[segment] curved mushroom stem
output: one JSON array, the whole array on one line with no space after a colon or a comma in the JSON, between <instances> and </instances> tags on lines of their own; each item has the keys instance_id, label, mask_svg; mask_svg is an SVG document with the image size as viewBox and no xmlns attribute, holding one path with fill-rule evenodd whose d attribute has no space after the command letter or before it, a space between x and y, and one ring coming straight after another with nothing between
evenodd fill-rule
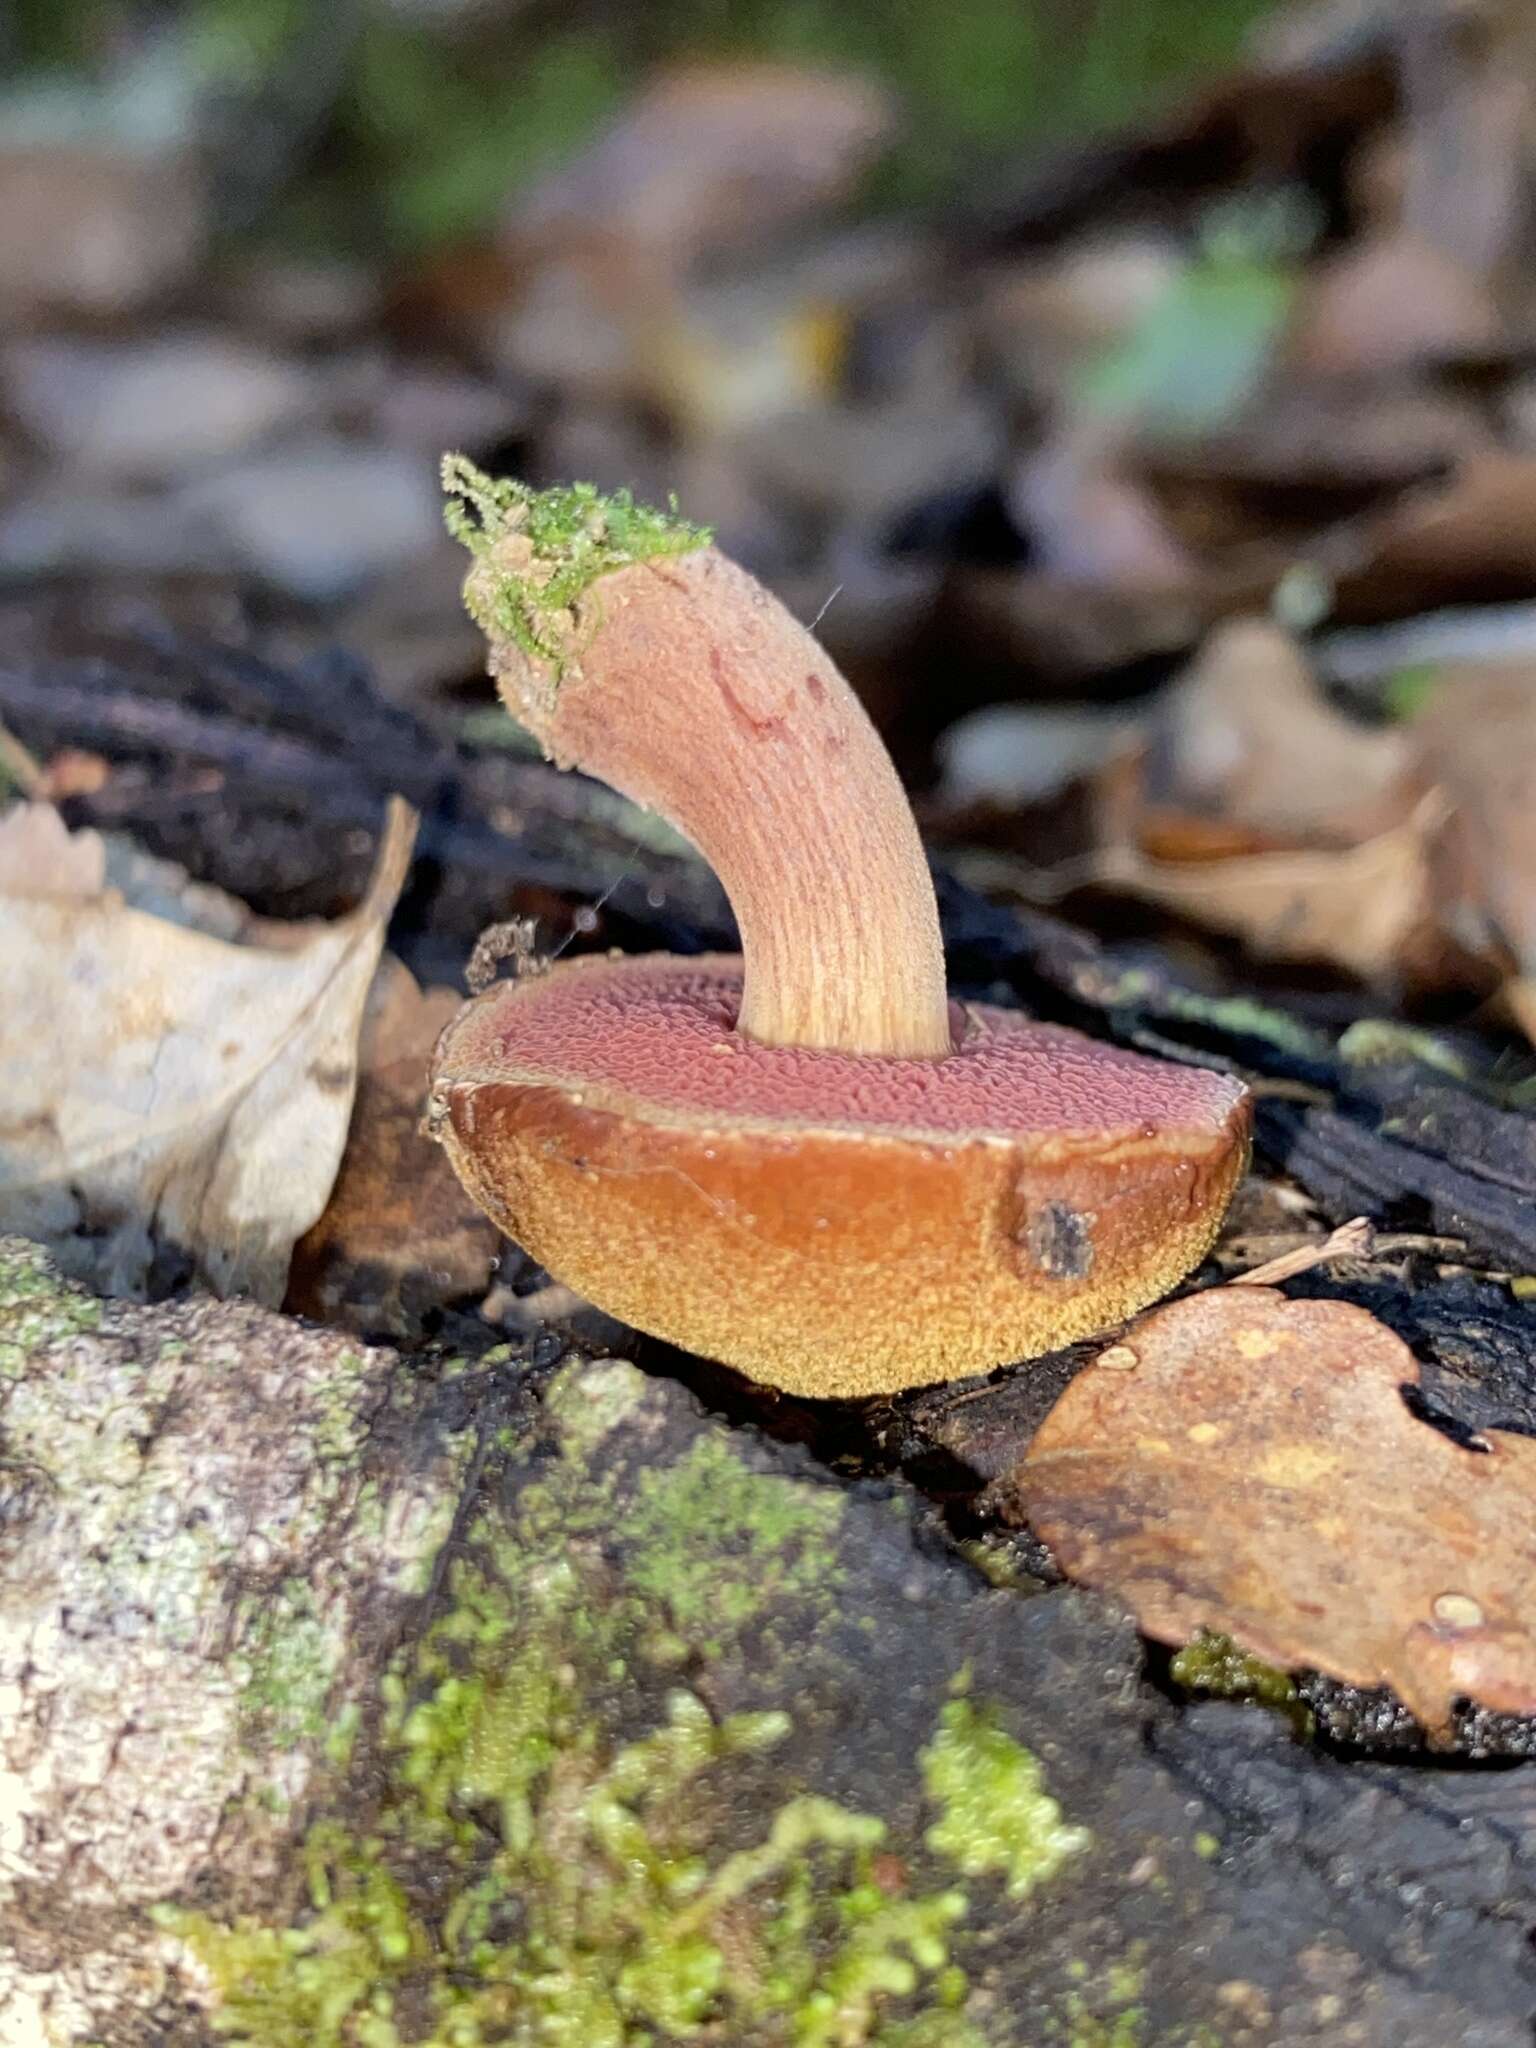
<instances>
[{"instance_id":1,"label":"curved mushroom stem","mask_svg":"<svg viewBox=\"0 0 1536 2048\"><path fill-rule=\"evenodd\" d=\"M507 705L560 765L578 767L662 816L695 845L722 881L740 927L745 975L739 1030L763 1043L881 1055L942 1057L952 1050L941 942L932 884L910 808L888 755L855 694L812 636L746 572L694 534L690 546L637 547L598 563L573 593L570 554L541 546L500 485L492 511L475 499L483 528L465 599L490 638L492 671ZM602 500L586 498L589 535L607 512Z\"/></svg>"}]
</instances>

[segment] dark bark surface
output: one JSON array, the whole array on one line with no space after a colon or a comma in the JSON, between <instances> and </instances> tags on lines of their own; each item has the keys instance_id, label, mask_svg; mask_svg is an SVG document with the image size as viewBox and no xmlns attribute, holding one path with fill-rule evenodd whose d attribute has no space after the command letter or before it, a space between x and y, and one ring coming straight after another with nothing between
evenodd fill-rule
<instances>
[{"instance_id":1,"label":"dark bark surface","mask_svg":"<svg viewBox=\"0 0 1536 2048\"><path fill-rule=\"evenodd\" d=\"M907 1481L838 1479L806 1452L711 1414L673 1380L573 1353L551 1367L518 1352L429 1368L237 1305L106 1306L64 1289L38 1254L9 1246L4 1271L6 1726L5 1957L14 2040L198 2043L215 2028L256 2043L568 2039L982 2043L1308 2043L1511 2048L1530 2039L1536 1836L1524 1776L1342 1759L1298 1743L1284 1718L1230 1703L1189 1708L1156 1684L1134 1631L1102 1603L1019 1575L998 1542L967 1554Z\"/></svg>"}]
</instances>

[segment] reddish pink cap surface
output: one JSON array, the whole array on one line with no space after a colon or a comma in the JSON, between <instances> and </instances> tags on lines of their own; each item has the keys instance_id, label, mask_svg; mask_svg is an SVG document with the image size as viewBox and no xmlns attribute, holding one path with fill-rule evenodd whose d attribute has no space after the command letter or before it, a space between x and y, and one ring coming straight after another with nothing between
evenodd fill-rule
<instances>
[{"instance_id":1,"label":"reddish pink cap surface","mask_svg":"<svg viewBox=\"0 0 1536 2048\"><path fill-rule=\"evenodd\" d=\"M991 1005L953 1006L958 1050L946 1059L872 1057L756 1044L734 1032L741 991L740 962L712 957L694 961L659 957L575 961L538 981L517 983L480 1006L458 1026L454 1064L459 1074L514 1070L522 1078L583 1089L641 1112L822 1128L854 1126L942 1138L981 1135L1133 1136L1178 1129L1210 1130L1224 1121L1243 1092L1240 1083L1218 1073L1147 1058Z\"/></svg>"}]
</instances>

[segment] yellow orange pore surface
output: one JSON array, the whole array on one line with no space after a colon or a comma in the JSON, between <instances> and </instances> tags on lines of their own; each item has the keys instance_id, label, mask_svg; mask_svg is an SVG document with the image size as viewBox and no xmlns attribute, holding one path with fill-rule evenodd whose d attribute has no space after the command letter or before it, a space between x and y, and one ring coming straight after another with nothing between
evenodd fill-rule
<instances>
[{"instance_id":1,"label":"yellow orange pore surface","mask_svg":"<svg viewBox=\"0 0 1536 2048\"><path fill-rule=\"evenodd\" d=\"M1160 1297L1206 1253L1246 1159L1251 1114L1245 1090L1226 1076L1144 1058L992 1006L954 1005L955 1049L946 1059L875 1057L754 1043L736 1030L742 963L730 957L580 960L494 990L467 1006L438 1043L431 1120L467 1186L497 1223L561 1280L632 1325L801 1396L868 1396L972 1373L1088 1335Z\"/></svg>"}]
</instances>

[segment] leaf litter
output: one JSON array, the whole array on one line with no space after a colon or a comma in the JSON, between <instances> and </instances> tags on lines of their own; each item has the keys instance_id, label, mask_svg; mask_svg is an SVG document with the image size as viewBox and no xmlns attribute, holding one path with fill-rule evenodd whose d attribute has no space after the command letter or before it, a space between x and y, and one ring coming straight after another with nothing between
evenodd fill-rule
<instances>
[{"instance_id":1,"label":"leaf litter","mask_svg":"<svg viewBox=\"0 0 1536 2048\"><path fill-rule=\"evenodd\" d=\"M1154 1640L1180 1646L1207 1631L1284 1670L1315 1669L1355 1687L1390 1686L1434 1740L1447 1738L1459 1700L1520 1716L1536 1710L1536 1439L1492 1428L1462 1443L1415 1416L1405 1397L1420 1386L1420 1368L1405 1343L1363 1309L1339 1300L1291 1300L1269 1287L1213 1288L1142 1317L1073 1380L1041 1426L1011 1479L1022 1513L1071 1578L1113 1594Z\"/></svg>"},{"instance_id":2,"label":"leaf litter","mask_svg":"<svg viewBox=\"0 0 1536 2048\"><path fill-rule=\"evenodd\" d=\"M19 806L0 825L0 929L9 993L0 1022L0 1227L45 1243L71 1274L112 1295L142 1296L168 1281L189 1278L221 1294L245 1293L274 1307L282 1299L293 1243L323 1210L343 1151L353 1099L360 1020L415 839L415 815L399 801L391 806L366 895L353 912L329 924L257 927L263 942L242 944L138 907L106 883L106 849L95 833L69 835L51 806Z\"/></svg>"}]
</instances>

